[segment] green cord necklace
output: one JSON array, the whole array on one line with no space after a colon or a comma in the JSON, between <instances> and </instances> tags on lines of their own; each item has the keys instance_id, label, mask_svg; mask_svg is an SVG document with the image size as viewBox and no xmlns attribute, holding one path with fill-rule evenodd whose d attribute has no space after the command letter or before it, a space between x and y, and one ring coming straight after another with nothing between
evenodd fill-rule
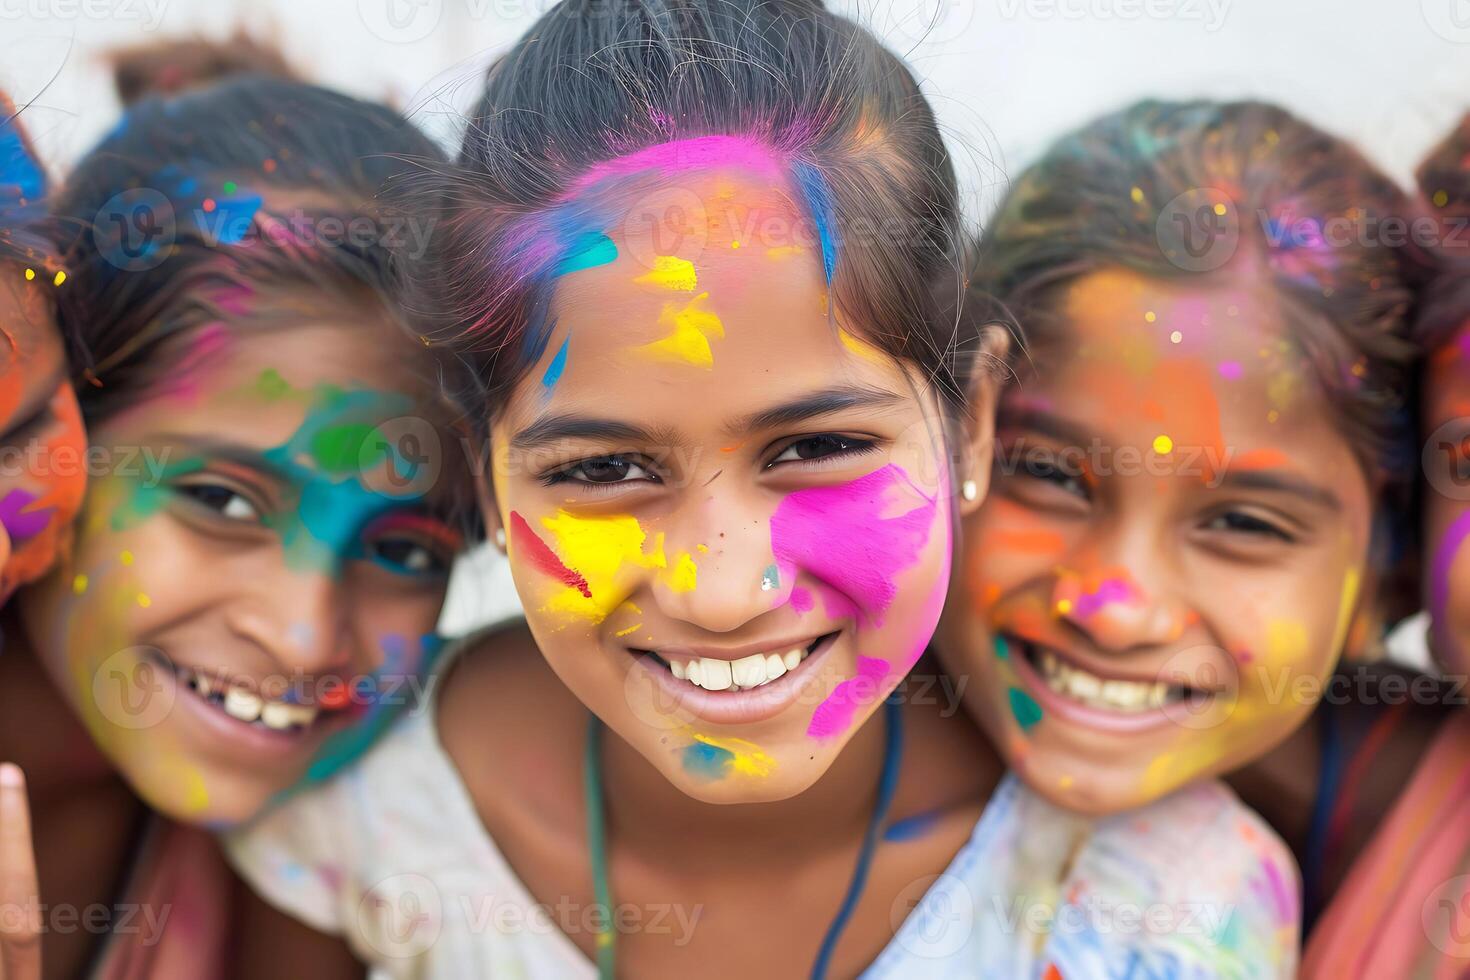
<instances>
[{"instance_id":1,"label":"green cord necklace","mask_svg":"<svg viewBox=\"0 0 1470 980\"><path fill-rule=\"evenodd\" d=\"M824 980L836 944L861 896L873 854L897 786L902 756L902 712L897 698L891 695L884 703L886 730L885 751L876 804L868 825L852 878L842 904L826 932L812 971L813 980ZM596 938L598 980L615 980L616 935L612 925L614 918L606 852L605 802L603 792L601 766L602 725L594 714L589 720L584 759L584 786L587 814L587 834L594 881L594 900L606 912Z\"/></svg>"}]
</instances>

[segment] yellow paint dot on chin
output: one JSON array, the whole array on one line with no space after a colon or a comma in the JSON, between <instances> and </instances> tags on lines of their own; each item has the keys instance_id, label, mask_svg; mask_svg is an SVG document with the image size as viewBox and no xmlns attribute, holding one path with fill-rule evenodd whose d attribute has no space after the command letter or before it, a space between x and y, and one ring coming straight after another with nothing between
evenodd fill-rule
<instances>
[{"instance_id":1,"label":"yellow paint dot on chin","mask_svg":"<svg viewBox=\"0 0 1470 980\"><path fill-rule=\"evenodd\" d=\"M1158 435L1153 441L1152 446L1155 453L1161 454L1167 454L1171 452L1173 448L1173 443L1171 438L1166 435Z\"/></svg>"},{"instance_id":2,"label":"yellow paint dot on chin","mask_svg":"<svg viewBox=\"0 0 1470 980\"><path fill-rule=\"evenodd\" d=\"M1178 344L1182 342L1182 331L1175 330L1170 335L1170 341L1175 344Z\"/></svg>"},{"instance_id":3,"label":"yellow paint dot on chin","mask_svg":"<svg viewBox=\"0 0 1470 980\"><path fill-rule=\"evenodd\" d=\"M89 580L87 574L77 574L73 580L72 587L74 594L80 595L85 593L88 587Z\"/></svg>"},{"instance_id":4,"label":"yellow paint dot on chin","mask_svg":"<svg viewBox=\"0 0 1470 980\"><path fill-rule=\"evenodd\" d=\"M146 593L139 593L137 597L137 604L143 608L147 608L151 606L151 599Z\"/></svg>"},{"instance_id":5,"label":"yellow paint dot on chin","mask_svg":"<svg viewBox=\"0 0 1470 980\"><path fill-rule=\"evenodd\" d=\"M1213 208L1214 212L1217 216L1224 216L1227 212L1227 206L1223 203L1216 203Z\"/></svg>"},{"instance_id":6,"label":"yellow paint dot on chin","mask_svg":"<svg viewBox=\"0 0 1470 980\"><path fill-rule=\"evenodd\" d=\"M1145 312L1144 317L1145 321L1151 323L1155 322L1157 318L1155 312L1150 310Z\"/></svg>"}]
</instances>

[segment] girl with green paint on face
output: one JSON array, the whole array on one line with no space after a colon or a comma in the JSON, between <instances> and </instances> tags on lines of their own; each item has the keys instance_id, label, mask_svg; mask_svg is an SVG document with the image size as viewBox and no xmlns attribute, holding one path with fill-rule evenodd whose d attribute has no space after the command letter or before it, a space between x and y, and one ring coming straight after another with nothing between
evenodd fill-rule
<instances>
[{"instance_id":1,"label":"girl with green paint on face","mask_svg":"<svg viewBox=\"0 0 1470 980\"><path fill-rule=\"evenodd\" d=\"M249 820L300 781L324 778L363 749L407 705L433 655L449 566L471 528L472 489L451 429L457 410L439 394L441 376L420 339L405 330L389 254L406 218L388 206L393 180L414 164L440 162L434 146L394 112L308 85L254 75L134 104L51 203L68 275L60 311L72 345L73 378L97 467L63 561L6 609L0 745L29 775L42 895L142 909L138 923L111 923L106 935L45 932L46 970L69 976L215 976L224 975L232 884L208 832Z\"/></svg>"}]
</instances>

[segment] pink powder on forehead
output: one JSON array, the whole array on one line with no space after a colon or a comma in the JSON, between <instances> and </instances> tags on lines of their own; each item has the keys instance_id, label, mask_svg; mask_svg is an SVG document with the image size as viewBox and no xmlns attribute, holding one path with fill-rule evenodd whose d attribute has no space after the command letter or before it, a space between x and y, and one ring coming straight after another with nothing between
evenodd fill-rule
<instances>
[{"instance_id":1,"label":"pink powder on forehead","mask_svg":"<svg viewBox=\"0 0 1470 980\"><path fill-rule=\"evenodd\" d=\"M800 569L851 599L869 622L877 625L896 594L896 575L915 564L928 539L937 506L937 496L925 495L899 466L889 464L848 484L799 490L784 498L770 521L772 550L782 578L794 578ZM895 516L883 516L896 504L916 496L922 502Z\"/></svg>"},{"instance_id":2,"label":"pink powder on forehead","mask_svg":"<svg viewBox=\"0 0 1470 980\"><path fill-rule=\"evenodd\" d=\"M654 171L668 174L684 170L721 167L740 167L772 177L783 177L783 169L770 148L752 138L723 135L710 135L657 144L595 165L573 183L565 196L571 197L609 178Z\"/></svg>"}]
</instances>

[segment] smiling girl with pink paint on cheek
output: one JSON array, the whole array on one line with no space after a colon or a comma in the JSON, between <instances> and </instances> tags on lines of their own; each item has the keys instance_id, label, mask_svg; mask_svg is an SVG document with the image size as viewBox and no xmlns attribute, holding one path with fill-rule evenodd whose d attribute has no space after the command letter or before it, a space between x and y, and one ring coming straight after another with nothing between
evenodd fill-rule
<instances>
[{"instance_id":1,"label":"smiling girl with pink paint on cheek","mask_svg":"<svg viewBox=\"0 0 1470 980\"><path fill-rule=\"evenodd\" d=\"M289 804L236 841L243 870L282 907L342 931L356 952L377 965L445 977L466 963L534 976L650 976L853 975L873 963L903 921L893 910L922 892L966 843L1000 770L969 721L927 699L888 699L924 652L947 590L959 487L974 504L983 493L995 383L990 372L1006 341L957 309L965 266L952 167L914 77L862 30L810 4L713 1L688 5L622 2L591 18L570 5L552 11L495 68L441 202L454 208L419 269L421 307L440 313L424 333L474 358L486 390L485 514L502 535L527 622L466 644L443 677L437 716L403 731L338 784ZM385 948L395 924L370 884L417 868L446 909L509 894L512 902L699 910L698 926L685 942L640 929L596 930L561 921L549 936L480 931L452 912L436 919L432 945ZM350 868L340 888L292 889L286 869L305 864ZM394 845L352 833L328 840L308 830L342 820L396 828ZM564 113L543 113L546 72L568 86ZM896 943L879 972L915 970L913 946ZM430 857L449 834L463 857L446 865ZM913 819L925 831L881 840L888 829ZM379 790L392 771L408 780L391 794ZM431 814L425 798L453 801Z\"/></svg>"}]
</instances>

